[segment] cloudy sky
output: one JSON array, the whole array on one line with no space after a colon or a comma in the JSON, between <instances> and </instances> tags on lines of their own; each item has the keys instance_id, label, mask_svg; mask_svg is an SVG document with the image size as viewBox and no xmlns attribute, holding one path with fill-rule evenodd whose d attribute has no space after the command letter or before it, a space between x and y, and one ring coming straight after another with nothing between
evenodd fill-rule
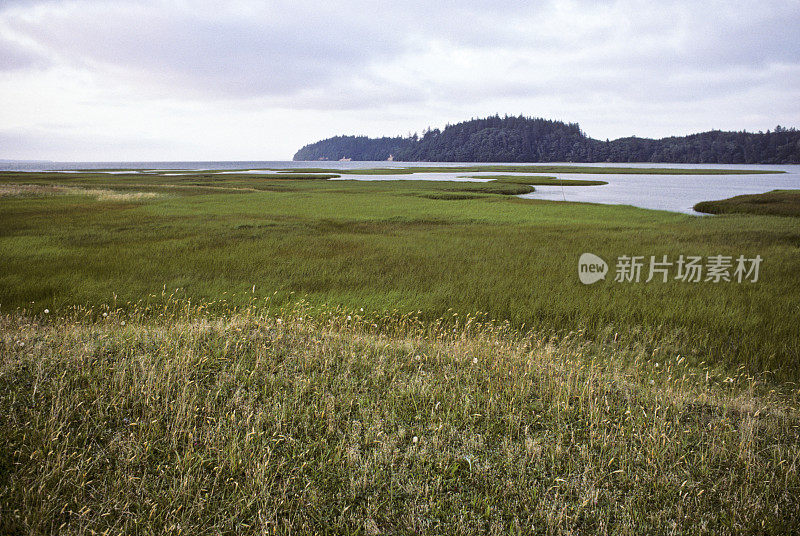
<instances>
[{"instance_id":1,"label":"cloudy sky","mask_svg":"<svg viewBox=\"0 0 800 536\"><path fill-rule=\"evenodd\" d=\"M633 135L656 137L715 129L759 131L779 125L800 127L800 0L736 2L679 0L559 1L472 0L437 2L213 0L0 0L0 158L75 160L288 160L301 145L338 134L398 135L492 114L519 114L578 122L588 135L602 139Z\"/></svg>"}]
</instances>

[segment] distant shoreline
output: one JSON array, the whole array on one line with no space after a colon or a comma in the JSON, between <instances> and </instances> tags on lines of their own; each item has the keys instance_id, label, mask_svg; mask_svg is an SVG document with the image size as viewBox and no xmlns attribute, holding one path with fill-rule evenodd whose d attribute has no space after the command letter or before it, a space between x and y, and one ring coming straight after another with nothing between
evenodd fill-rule
<instances>
[{"instance_id":1,"label":"distant shoreline","mask_svg":"<svg viewBox=\"0 0 800 536\"><path fill-rule=\"evenodd\" d=\"M365 136L339 135L306 145L294 155L294 160L321 160L334 161L343 159L380 161L479 162L591 162L749 164L781 164L800 163L800 130L778 126L772 131L755 133L714 130L695 134L654 139L633 136L604 141L592 138L583 132L578 124L523 116L501 116L496 115L445 126L444 130L428 128L421 136L369 138Z\"/></svg>"},{"instance_id":2,"label":"distant shoreline","mask_svg":"<svg viewBox=\"0 0 800 536\"><path fill-rule=\"evenodd\" d=\"M800 164L723 164L703 163L699 164L658 162L499 162L435 162L419 161L415 162L401 161L352 161L348 162L330 161L261 160L223 161L206 160L166 161L68 161L46 160L8 160L0 160L0 171L11 172L85 171L96 170L135 170L174 171L178 170L195 171L256 169L274 170L279 169L309 169L322 170L333 169L337 172L344 172L378 168L394 170L408 168L413 168L418 171L422 168L431 168L451 170L458 167L484 171L501 167L533 167L546 168L560 167L567 168L584 167L593 168L592 172L598 173L600 168L627 168L650 169L669 168L681 170L700 169L715 169L728 170L737 169L754 173L763 173L784 172L786 166L796 166ZM562 172L571 172L568 168Z\"/></svg>"}]
</instances>

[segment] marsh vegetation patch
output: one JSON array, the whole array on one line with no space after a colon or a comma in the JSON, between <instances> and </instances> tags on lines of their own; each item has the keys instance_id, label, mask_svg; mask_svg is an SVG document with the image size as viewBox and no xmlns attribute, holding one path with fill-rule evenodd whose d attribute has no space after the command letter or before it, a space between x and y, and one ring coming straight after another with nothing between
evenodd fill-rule
<instances>
[{"instance_id":1,"label":"marsh vegetation patch","mask_svg":"<svg viewBox=\"0 0 800 536\"><path fill-rule=\"evenodd\" d=\"M165 194L154 192L120 190L76 187L77 186L66 186L55 184L0 184L0 197L33 197L61 195L66 196L85 196L94 198L100 201L123 201L127 202L148 200L165 197Z\"/></svg>"}]
</instances>

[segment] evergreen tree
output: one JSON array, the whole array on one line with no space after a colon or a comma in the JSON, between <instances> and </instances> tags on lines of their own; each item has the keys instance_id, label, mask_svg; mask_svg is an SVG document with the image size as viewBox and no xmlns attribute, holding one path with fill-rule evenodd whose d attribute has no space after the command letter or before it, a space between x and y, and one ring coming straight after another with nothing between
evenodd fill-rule
<instances>
[{"instance_id":1,"label":"evergreen tree","mask_svg":"<svg viewBox=\"0 0 800 536\"><path fill-rule=\"evenodd\" d=\"M338 136L307 145L295 153L294 160L338 160L344 158L365 161L383 161L391 157L399 161L464 162L650 162L746 164L762 163L769 164L800 163L800 130L779 126L765 133L711 131L682 137L670 137L658 140L632 137L601 141L585 136L578 124L535 118L496 115L446 126L443 130L427 128L421 136L370 138L363 136Z\"/></svg>"}]
</instances>

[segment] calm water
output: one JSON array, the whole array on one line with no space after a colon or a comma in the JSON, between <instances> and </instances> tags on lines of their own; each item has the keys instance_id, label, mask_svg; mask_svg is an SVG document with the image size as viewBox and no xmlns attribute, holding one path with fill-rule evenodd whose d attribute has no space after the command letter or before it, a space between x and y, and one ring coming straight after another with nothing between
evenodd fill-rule
<instances>
[{"instance_id":1,"label":"calm water","mask_svg":"<svg viewBox=\"0 0 800 536\"><path fill-rule=\"evenodd\" d=\"M761 193L776 189L800 189L800 165L732 165L710 164L659 164L643 163L607 164L564 163L558 165L637 167L665 167L687 169L709 168L767 170L783 170L786 174L701 176L695 175L619 175L595 174L535 174L567 179L596 179L606 181L608 185L580 187L536 186L536 191L520 197L547 200L631 205L644 208L696 214L691 207L700 201L722 199L737 195ZM322 168L346 170L379 167L401 168L405 167L432 166L440 167L494 165L498 164L452 163L352 162L237 161L217 162L0 162L0 170L29 171L72 171L82 169L130 169L167 171L176 175L183 171L212 170L244 170L255 173L264 168ZM497 174L492 172L464 173L449 173L445 172L390 176L382 175L357 175L344 178L354 180L467 180L486 181L486 178L464 179L465 175L483 176Z\"/></svg>"},{"instance_id":2,"label":"calm water","mask_svg":"<svg viewBox=\"0 0 800 536\"><path fill-rule=\"evenodd\" d=\"M625 204L644 208L696 214L692 206L701 201L724 199L738 195L762 193L777 189L800 189L800 165L793 166L769 166L768 169L785 169L787 174L749 175L720 175L716 176L690 175L605 175L601 174L555 175L561 178L569 178L596 179L606 181L608 185L580 187L536 186L536 192L520 196L524 198L608 204ZM712 166L740 169L749 169L753 166Z\"/></svg>"}]
</instances>

